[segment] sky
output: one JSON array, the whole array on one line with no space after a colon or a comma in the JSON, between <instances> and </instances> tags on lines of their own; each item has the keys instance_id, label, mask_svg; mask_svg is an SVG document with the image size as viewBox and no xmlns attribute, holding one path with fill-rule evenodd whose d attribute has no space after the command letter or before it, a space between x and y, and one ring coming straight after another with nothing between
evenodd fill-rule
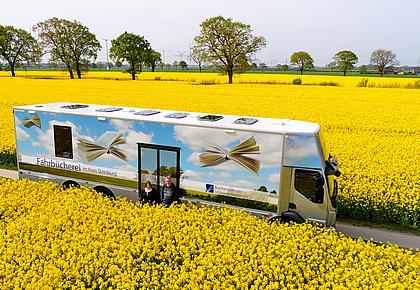
<instances>
[{"instance_id":1,"label":"sky","mask_svg":"<svg viewBox=\"0 0 420 290\"><path fill-rule=\"evenodd\" d=\"M288 63L292 52L302 50L309 52L313 58L316 66L324 66L330 62L333 55L342 50L351 50L358 56L360 65L369 63L371 52L379 48L392 50L402 65L420 65L420 27L419 23L420 1L412 0L356 0L350 1L314 0L262 0L258 1L242 0L224 1L220 0L204 1L181 0L177 1L161 0L148 1L136 0L74 0L70 1L52 0L30 0L8 1L2 0L0 6L0 25L11 25L28 30L36 23L52 17L56 17L79 21L90 29L104 47L98 56L98 61L106 61L105 39L114 39L125 31L144 36L151 44L153 48L161 53L166 64L181 60L181 54L185 54L184 58L189 64L188 53L194 37L200 33L200 23L206 19L218 15L251 25L254 35L263 36L267 39L267 46L256 55L256 62L271 65Z\"/></svg>"}]
</instances>

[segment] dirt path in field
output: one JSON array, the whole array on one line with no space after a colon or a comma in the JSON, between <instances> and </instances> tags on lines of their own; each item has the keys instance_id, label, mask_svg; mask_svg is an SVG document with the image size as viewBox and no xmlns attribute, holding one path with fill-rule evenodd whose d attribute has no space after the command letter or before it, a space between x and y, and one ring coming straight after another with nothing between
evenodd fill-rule
<instances>
[{"instance_id":1,"label":"dirt path in field","mask_svg":"<svg viewBox=\"0 0 420 290\"><path fill-rule=\"evenodd\" d=\"M416 235L411 233L402 233L383 229L379 228L375 228L364 226L359 226L348 223L341 222L337 222L336 226L336 230L342 233L346 236L354 238L361 238L364 240L371 240L378 243L388 243L395 244L402 248L411 249L415 250L416 248L420 248L420 235ZM18 175L17 171L0 169L0 176L13 179L17 179Z\"/></svg>"}]
</instances>

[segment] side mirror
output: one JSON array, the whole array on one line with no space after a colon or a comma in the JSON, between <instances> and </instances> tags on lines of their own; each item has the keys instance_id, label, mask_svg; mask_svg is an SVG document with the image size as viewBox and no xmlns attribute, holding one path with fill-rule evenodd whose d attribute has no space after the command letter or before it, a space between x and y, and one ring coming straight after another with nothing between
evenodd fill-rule
<instances>
[{"instance_id":1,"label":"side mirror","mask_svg":"<svg viewBox=\"0 0 420 290\"><path fill-rule=\"evenodd\" d=\"M329 159L325 161L326 166L325 173L327 175L333 175L337 177L338 177L342 174L341 173L338 168L338 162L335 156L333 159L329 158Z\"/></svg>"},{"instance_id":2,"label":"side mirror","mask_svg":"<svg viewBox=\"0 0 420 290\"><path fill-rule=\"evenodd\" d=\"M331 198L331 202L333 207L336 208L337 204L338 190L338 184L336 180L334 180L334 187L333 192Z\"/></svg>"}]
</instances>

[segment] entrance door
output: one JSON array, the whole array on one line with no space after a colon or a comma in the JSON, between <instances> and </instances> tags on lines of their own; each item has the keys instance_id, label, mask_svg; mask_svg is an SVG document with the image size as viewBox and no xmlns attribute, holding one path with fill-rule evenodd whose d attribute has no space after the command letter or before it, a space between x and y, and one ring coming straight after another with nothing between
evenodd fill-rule
<instances>
[{"instance_id":1,"label":"entrance door","mask_svg":"<svg viewBox=\"0 0 420 290\"><path fill-rule=\"evenodd\" d=\"M139 192L144 189L146 181L150 181L160 195L162 187L165 183L165 177L170 176L172 182L179 191L180 171L180 148L176 147L166 146L154 144L138 143L138 155L139 185Z\"/></svg>"},{"instance_id":2,"label":"entrance door","mask_svg":"<svg viewBox=\"0 0 420 290\"><path fill-rule=\"evenodd\" d=\"M294 208L301 213L303 217L317 222L324 223L326 222L327 212L327 207L328 195L326 195L326 189L325 178L324 178L321 170L302 168L293 168L292 173L293 173L290 191L290 202L293 203Z\"/></svg>"}]
</instances>

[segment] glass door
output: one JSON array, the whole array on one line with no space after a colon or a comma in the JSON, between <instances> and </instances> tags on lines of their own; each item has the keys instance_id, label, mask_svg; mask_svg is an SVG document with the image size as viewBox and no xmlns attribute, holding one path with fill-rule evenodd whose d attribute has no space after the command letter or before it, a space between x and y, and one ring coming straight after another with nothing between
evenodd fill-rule
<instances>
[{"instance_id":1,"label":"glass door","mask_svg":"<svg viewBox=\"0 0 420 290\"><path fill-rule=\"evenodd\" d=\"M178 191L179 190L180 172L180 148L155 144L138 143L138 154L139 186L139 193L144 187L146 182L150 181L159 194L160 193L163 185L165 184L165 179L168 175Z\"/></svg>"}]
</instances>

